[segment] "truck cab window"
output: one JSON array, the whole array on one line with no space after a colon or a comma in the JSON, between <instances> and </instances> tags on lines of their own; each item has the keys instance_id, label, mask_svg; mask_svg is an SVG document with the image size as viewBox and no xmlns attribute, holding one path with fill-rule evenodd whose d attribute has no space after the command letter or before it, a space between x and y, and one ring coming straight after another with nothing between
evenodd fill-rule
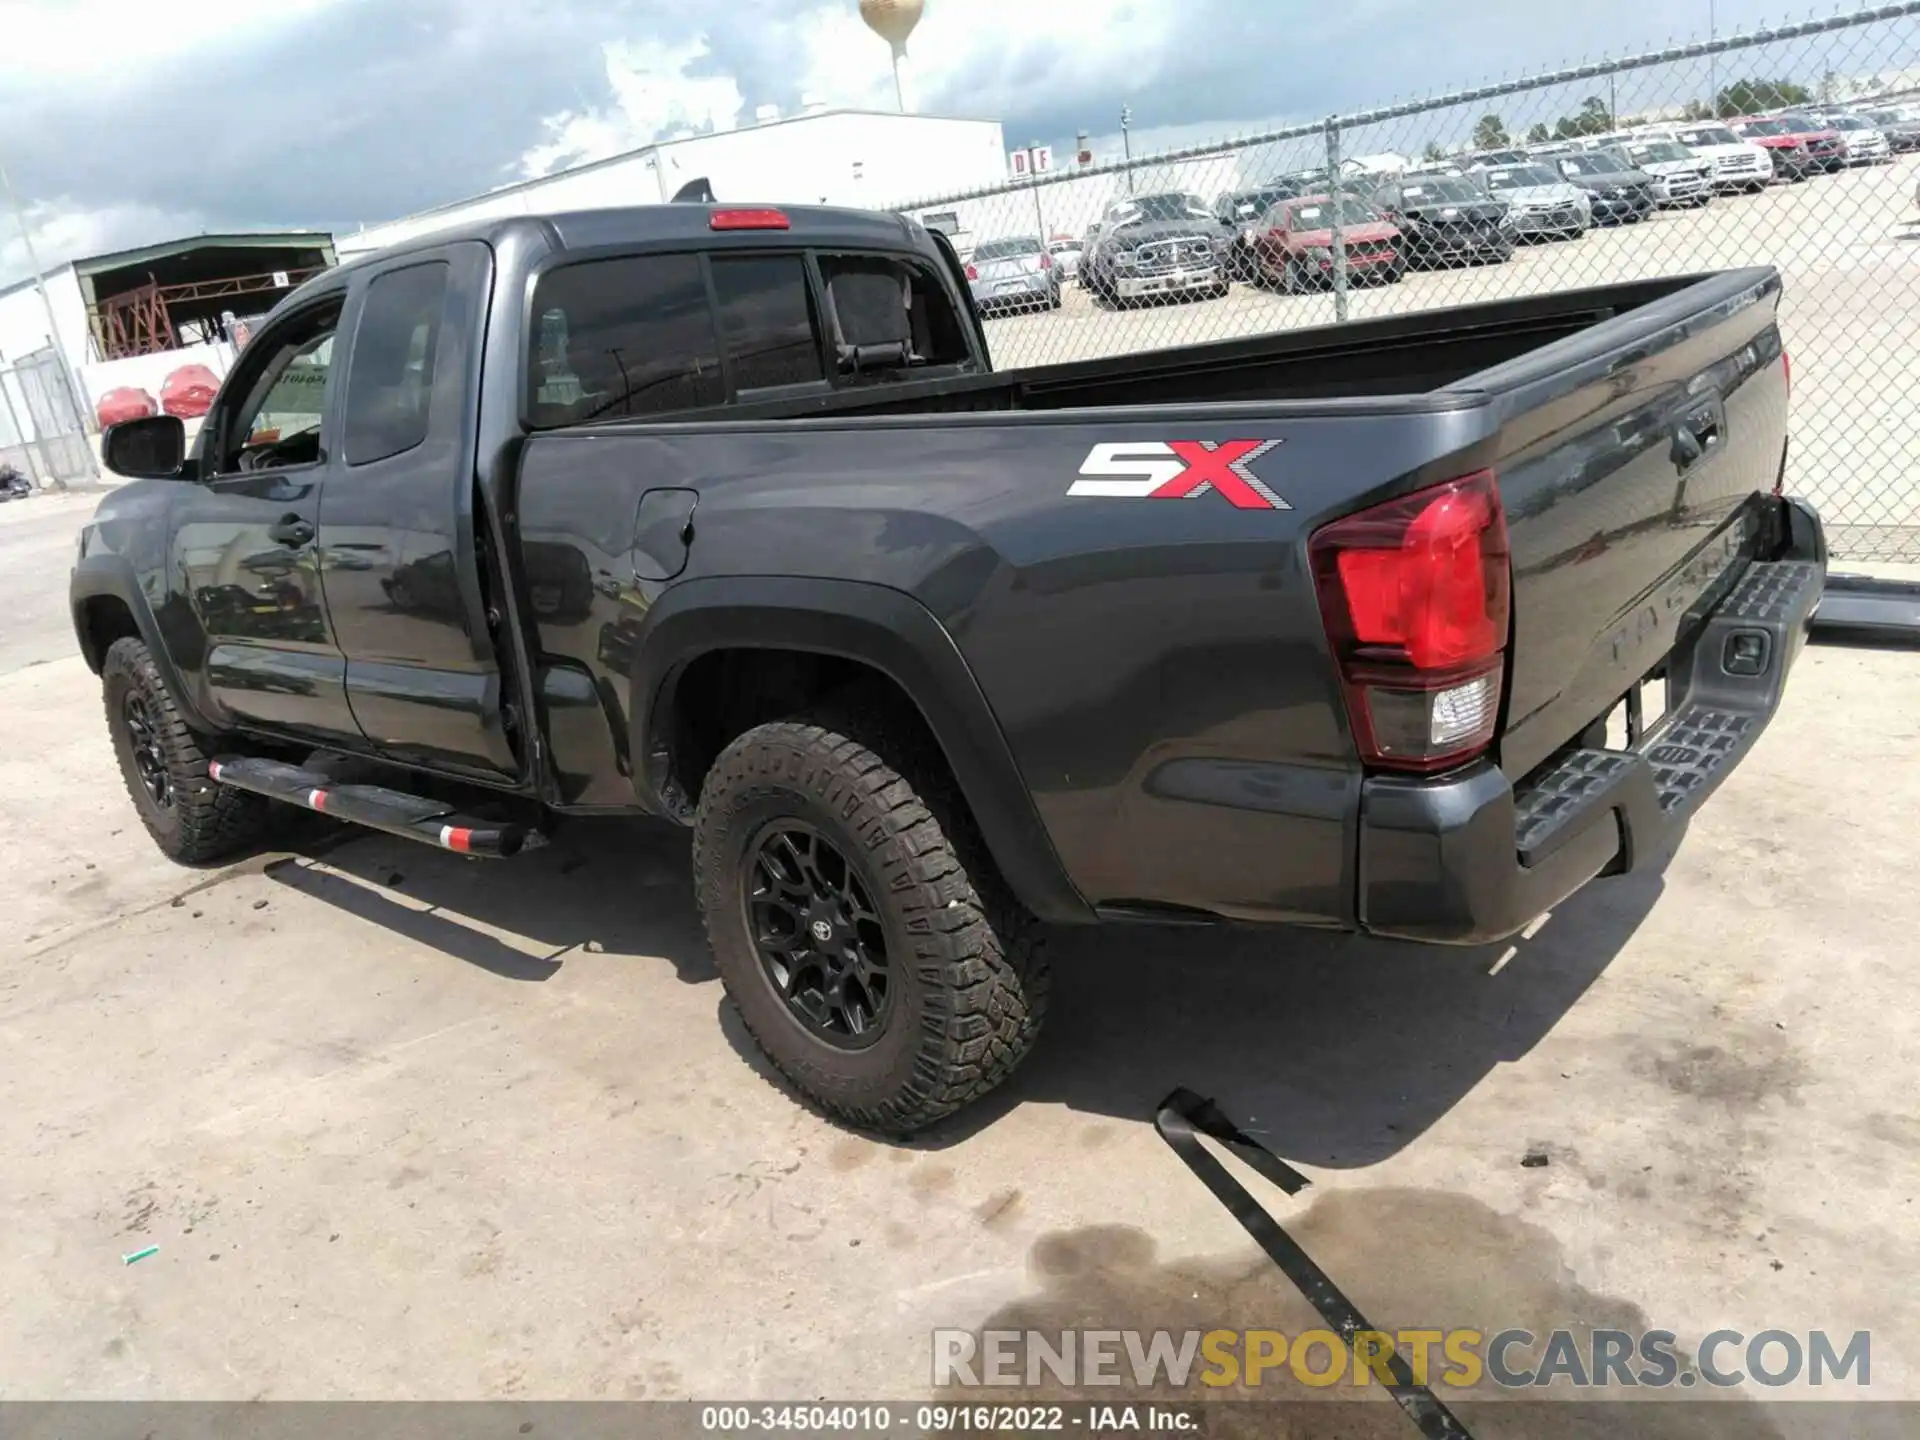
<instances>
[{"instance_id":1,"label":"truck cab window","mask_svg":"<svg viewBox=\"0 0 1920 1440\"><path fill-rule=\"evenodd\" d=\"M254 362L255 347L250 347L246 360L259 366L232 416L215 423L219 446L215 471L224 474L315 464L323 458L321 434L333 369L333 343L340 315L338 302L301 317L268 338L261 360Z\"/></svg>"},{"instance_id":2,"label":"truck cab window","mask_svg":"<svg viewBox=\"0 0 1920 1440\"><path fill-rule=\"evenodd\" d=\"M710 264L718 306L719 323L735 392L820 382L826 378L810 287L803 259L797 255L748 255L711 258Z\"/></svg>"},{"instance_id":3,"label":"truck cab window","mask_svg":"<svg viewBox=\"0 0 1920 1440\"><path fill-rule=\"evenodd\" d=\"M536 284L532 310L537 319L525 380L529 424L537 429L720 405L726 398L713 319L699 257L688 253L624 257L565 265L545 273Z\"/></svg>"},{"instance_id":4,"label":"truck cab window","mask_svg":"<svg viewBox=\"0 0 1920 1440\"><path fill-rule=\"evenodd\" d=\"M380 274L369 284L358 324L348 376L343 441L346 463L351 467L386 459L416 447L427 437L435 357L450 274L447 262L435 261Z\"/></svg>"},{"instance_id":5,"label":"truck cab window","mask_svg":"<svg viewBox=\"0 0 1920 1440\"><path fill-rule=\"evenodd\" d=\"M828 298L828 333L842 383L868 383L898 380L907 372L933 367L965 364L971 358L965 332L948 294L929 270L912 263L889 257L822 255L819 263Z\"/></svg>"}]
</instances>

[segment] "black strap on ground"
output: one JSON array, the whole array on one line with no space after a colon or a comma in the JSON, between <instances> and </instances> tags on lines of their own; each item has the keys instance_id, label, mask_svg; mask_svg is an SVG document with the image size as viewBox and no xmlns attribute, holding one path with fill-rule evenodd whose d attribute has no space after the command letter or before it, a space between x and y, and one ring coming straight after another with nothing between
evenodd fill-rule
<instances>
[{"instance_id":1,"label":"black strap on ground","mask_svg":"<svg viewBox=\"0 0 1920 1440\"><path fill-rule=\"evenodd\" d=\"M1350 1350L1358 1333L1375 1330L1321 1269L1256 1200L1198 1140L1200 1133L1212 1138L1288 1195L1296 1195L1311 1182L1238 1128L1211 1101L1181 1087L1168 1096L1157 1109L1154 1123L1159 1134L1296 1286ZM1468 1430L1426 1386L1416 1382L1409 1366L1395 1348L1383 1357L1391 1379L1386 1388L1428 1440L1472 1440Z\"/></svg>"}]
</instances>

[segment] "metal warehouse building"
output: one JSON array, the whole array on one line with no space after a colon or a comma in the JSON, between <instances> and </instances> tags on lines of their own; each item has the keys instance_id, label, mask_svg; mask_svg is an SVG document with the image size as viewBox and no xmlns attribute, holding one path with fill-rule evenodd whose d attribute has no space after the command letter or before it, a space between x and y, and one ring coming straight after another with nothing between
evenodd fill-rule
<instances>
[{"instance_id":1,"label":"metal warehouse building","mask_svg":"<svg viewBox=\"0 0 1920 1440\"><path fill-rule=\"evenodd\" d=\"M143 395L157 404L167 378L187 366L202 366L218 378L230 362L244 322L262 315L300 283L336 263L330 235L318 232L212 234L72 261L0 290L0 459L37 481L85 479L94 469L88 453L98 401L116 391Z\"/></svg>"},{"instance_id":2,"label":"metal warehouse building","mask_svg":"<svg viewBox=\"0 0 1920 1440\"><path fill-rule=\"evenodd\" d=\"M1000 122L842 108L810 108L788 118L763 105L752 123L732 130L665 141L551 175L519 183L335 238L342 260L461 223L491 217L712 198L724 202L813 203L886 209L922 196L1003 183L1009 165Z\"/></svg>"}]
</instances>

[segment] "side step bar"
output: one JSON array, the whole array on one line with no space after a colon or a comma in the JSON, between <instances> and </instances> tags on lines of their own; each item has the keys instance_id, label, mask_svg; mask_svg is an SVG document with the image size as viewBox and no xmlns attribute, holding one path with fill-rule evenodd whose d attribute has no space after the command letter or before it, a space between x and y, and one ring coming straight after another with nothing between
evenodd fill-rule
<instances>
[{"instance_id":1,"label":"side step bar","mask_svg":"<svg viewBox=\"0 0 1920 1440\"><path fill-rule=\"evenodd\" d=\"M337 783L323 773L280 762L258 758L222 757L208 763L208 776L214 782L322 813L331 817L462 854L491 858L508 858L544 840L538 831L521 825L487 822L463 817L447 802L371 785Z\"/></svg>"},{"instance_id":2,"label":"side step bar","mask_svg":"<svg viewBox=\"0 0 1920 1440\"><path fill-rule=\"evenodd\" d=\"M1920 647L1920 582L1877 578L1863 575L1829 573L1821 600L1811 619L1811 638L1828 643L1858 643Z\"/></svg>"}]
</instances>

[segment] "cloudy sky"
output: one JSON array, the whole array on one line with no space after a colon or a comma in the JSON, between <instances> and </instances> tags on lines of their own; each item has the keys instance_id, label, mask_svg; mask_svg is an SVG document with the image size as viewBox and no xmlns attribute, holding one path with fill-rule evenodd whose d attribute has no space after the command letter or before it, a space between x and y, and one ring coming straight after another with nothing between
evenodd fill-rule
<instances>
[{"instance_id":1,"label":"cloudy sky","mask_svg":"<svg viewBox=\"0 0 1920 1440\"><path fill-rule=\"evenodd\" d=\"M288 227L352 230L694 127L727 126L768 102L790 110L808 93L828 103L891 104L886 47L860 26L855 0L363 0L203 0L180 7L122 0L0 0L0 149L44 263L213 230ZM1084 126L1104 152L1123 100L1133 107L1136 149L1449 89L1502 76L1705 36L1708 0L1611 0L1606 6L1511 0L930 0L910 50L918 108L1005 119L1010 145L1039 139L1064 145ZM1814 5L1716 0L1721 34ZM0 212L0 284L26 272L12 216Z\"/></svg>"}]
</instances>

